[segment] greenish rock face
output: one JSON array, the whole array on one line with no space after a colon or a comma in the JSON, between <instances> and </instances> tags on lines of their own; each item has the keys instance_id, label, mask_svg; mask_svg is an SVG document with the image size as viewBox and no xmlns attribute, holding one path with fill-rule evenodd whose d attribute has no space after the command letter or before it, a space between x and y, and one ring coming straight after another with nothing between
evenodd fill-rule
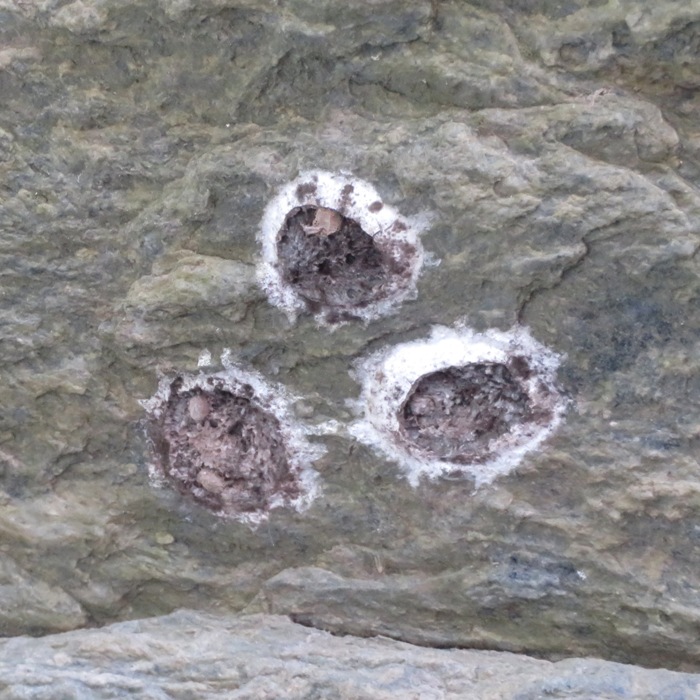
<instances>
[{"instance_id":1,"label":"greenish rock face","mask_svg":"<svg viewBox=\"0 0 700 700\"><path fill-rule=\"evenodd\" d=\"M183 606L208 611L275 613L340 634L383 635L424 645L489 648L557 658L575 655L698 671L700 464L699 269L700 147L697 46L700 8L696 3L576 2L400 2L240 0L32 3L15 1L0 6L0 328L0 443L2 548L0 633L41 634L169 613ZM346 427L358 418L356 363L384 348L429 337L432 328L460 323L480 332L526 326L537 341L562 358L556 381L570 405L559 429L511 471L482 486L459 473L411 485L396 461L357 440ZM292 395L289 412L323 454L312 463L320 491L306 509L277 507L256 527L218 516L166 484L156 488L148 473L153 458L143 406L163 377L222 371L221 355ZM383 204L417 225L427 257L412 293L378 317L321 319L308 307L293 318L269 301L259 281L261 223L266 207L286 184L311 169L346 174L374 186ZM308 212L303 235L331 235L335 215ZM228 477L203 476L214 490Z\"/></svg>"}]
</instances>

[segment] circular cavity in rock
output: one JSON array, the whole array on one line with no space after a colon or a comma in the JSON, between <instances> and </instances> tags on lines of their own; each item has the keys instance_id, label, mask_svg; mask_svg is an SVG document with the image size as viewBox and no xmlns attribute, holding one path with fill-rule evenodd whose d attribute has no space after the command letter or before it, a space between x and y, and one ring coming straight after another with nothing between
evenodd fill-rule
<instances>
[{"instance_id":1,"label":"circular cavity in rock","mask_svg":"<svg viewBox=\"0 0 700 700\"><path fill-rule=\"evenodd\" d=\"M300 510L309 503L315 491L315 475L304 464L318 456L320 450L305 443L303 433L289 418L287 400L281 393L277 394L256 375L230 368L227 372L210 375L187 375L163 380L155 397L142 403L149 414L148 431L153 448L152 475L160 485L169 484L188 497L218 514L257 524L274 508L286 505Z\"/></svg>"},{"instance_id":2,"label":"circular cavity in rock","mask_svg":"<svg viewBox=\"0 0 700 700\"><path fill-rule=\"evenodd\" d=\"M320 207L307 206L294 209L288 214L278 236L278 253L282 278L305 300L310 309L332 309L347 310L364 308L381 297L385 288L391 284L392 260L386 260L370 235L363 231L357 222L333 210Z\"/></svg>"},{"instance_id":3,"label":"circular cavity in rock","mask_svg":"<svg viewBox=\"0 0 700 700\"><path fill-rule=\"evenodd\" d=\"M472 363L461 367L451 367L424 375L414 385L399 411L399 424L404 437L417 448L440 459L465 464L482 462L489 454L489 443L509 432L518 425L533 420L532 403L529 396L507 364L499 363ZM548 420L544 414L541 419Z\"/></svg>"},{"instance_id":4,"label":"circular cavity in rock","mask_svg":"<svg viewBox=\"0 0 700 700\"><path fill-rule=\"evenodd\" d=\"M262 260L257 274L271 302L287 311L292 318L300 311L314 312L318 321L333 324L359 318L369 320L389 312L393 306L415 293L416 282L424 257L418 234L418 226L401 217L393 208L383 203L375 189L369 184L345 175L315 171L305 173L282 189L267 207L261 227Z\"/></svg>"},{"instance_id":5,"label":"circular cavity in rock","mask_svg":"<svg viewBox=\"0 0 700 700\"><path fill-rule=\"evenodd\" d=\"M513 469L525 454L540 445L562 420L567 405L555 383L559 357L535 341L525 328L517 328L508 333L493 331L479 334L470 330L435 327L430 339L403 344L380 352L357 364L356 375L363 385L359 408L363 417L351 426L351 431L358 439L375 446L400 463L411 483L417 485L421 476L433 477L460 473L473 477L479 486Z\"/></svg>"}]
</instances>

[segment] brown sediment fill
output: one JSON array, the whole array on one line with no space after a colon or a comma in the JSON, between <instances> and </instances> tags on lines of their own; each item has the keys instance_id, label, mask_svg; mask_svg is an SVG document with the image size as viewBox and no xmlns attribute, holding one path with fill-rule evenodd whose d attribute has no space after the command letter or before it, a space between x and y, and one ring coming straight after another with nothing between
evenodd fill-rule
<instances>
[{"instance_id":1,"label":"brown sediment fill","mask_svg":"<svg viewBox=\"0 0 700 700\"><path fill-rule=\"evenodd\" d=\"M312 310L323 307L337 309L363 308L383 297L391 281L393 267L385 254L380 250L371 236L363 230L357 222L332 209L313 206L303 206L290 211L278 235L277 245L282 278L307 302Z\"/></svg>"},{"instance_id":2,"label":"brown sediment fill","mask_svg":"<svg viewBox=\"0 0 700 700\"><path fill-rule=\"evenodd\" d=\"M427 212L408 222L390 205L384 204L376 190L368 183L345 174L322 171L307 171L280 189L265 209L259 234L262 254L257 269L258 280L272 304L283 309L292 322L301 313L312 313L319 324L334 325L359 320L368 321L390 313L400 303L417 295L416 282L425 258L419 234L429 221Z\"/></svg>"},{"instance_id":3,"label":"brown sediment fill","mask_svg":"<svg viewBox=\"0 0 700 700\"><path fill-rule=\"evenodd\" d=\"M158 418L151 421L149 431L155 448L158 466L165 479L198 503L214 511L232 515L254 514L268 511L275 500L293 500L300 495L300 489L290 464L278 418L255 403L253 387L243 384L235 393L213 382L206 386L182 390L182 380L176 379L170 384L170 393Z\"/></svg>"},{"instance_id":4,"label":"brown sediment fill","mask_svg":"<svg viewBox=\"0 0 700 700\"><path fill-rule=\"evenodd\" d=\"M477 463L491 457L489 445L491 441L511 431L514 426L532 421L534 417L531 399L518 378L516 370L502 363L488 363L480 362L458 367L451 367L424 375L414 385L399 410L399 423L402 433L409 442L434 457L456 463Z\"/></svg>"}]
</instances>

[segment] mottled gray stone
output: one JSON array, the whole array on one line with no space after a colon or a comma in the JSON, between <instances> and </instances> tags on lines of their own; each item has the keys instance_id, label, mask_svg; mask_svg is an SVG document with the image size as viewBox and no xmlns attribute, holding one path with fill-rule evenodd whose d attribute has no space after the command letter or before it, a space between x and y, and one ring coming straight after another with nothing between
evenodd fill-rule
<instances>
[{"instance_id":1,"label":"mottled gray stone","mask_svg":"<svg viewBox=\"0 0 700 700\"><path fill-rule=\"evenodd\" d=\"M261 615L244 616L216 615L182 611L163 617L115 624L99 629L53 635L39 639L17 638L0 643L0 693L9 700L38 700L60 698L86 700L128 697L183 699L187 698L278 699L363 699L442 700L473 697L482 700L534 700L541 698L585 700L611 698L623 700L694 700L700 697L700 676L662 670L650 670L592 659L573 659L553 663L503 652L425 649L386 638L363 639L332 636L326 632L299 626L282 617Z\"/></svg>"},{"instance_id":2,"label":"mottled gray stone","mask_svg":"<svg viewBox=\"0 0 700 700\"><path fill-rule=\"evenodd\" d=\"M58 585L50 585L41 579L21 570L11 559L4 559L0 564L0 625L5 636L29 632L58 631L80 627L86 624L87 618L81 606Z\"/></svg>"},{"instance_id":3,"label":"mottled gray stone","mask_svg":"<svg viewBox=\"0 0 700 700\"><path fill-rule=\"evenodd\" d=\"M699 305L700 142L697 51L700 2L548 2L303 0L281 3L247 0L81 2L0 0L0 367L0 490L3 564L1 632L36 634L168 613L182 606L218 612L270 611L340 633L385 634L407 641L534 653L552 658L581 655L696 672L700 667L697 629L700 618ZM342 432L316 437L328 450L317 463L321 494L303 514L280 507L257 529L218 518L148 479L142 401L154 392L160 375L196 371L202 350L211 351L214 372L221 352L298 396L297 412L311 428L354 419L347 401L360 393L348 371L353 361L384 346L428 336L430 326L460 321L480 330L526 324L536 339L564 357L558 378L572 405L561 429L512 473L477 491L469 479L444 479L411 488L396 466ZM348 172L372 184L401 215L429 221L421 241L439 264L424 268L416 296L387 317L328 330L304 314L294 323L269 303L255 281L260 217L277 189L307 168Z\"/></svg>"}]
</instances>

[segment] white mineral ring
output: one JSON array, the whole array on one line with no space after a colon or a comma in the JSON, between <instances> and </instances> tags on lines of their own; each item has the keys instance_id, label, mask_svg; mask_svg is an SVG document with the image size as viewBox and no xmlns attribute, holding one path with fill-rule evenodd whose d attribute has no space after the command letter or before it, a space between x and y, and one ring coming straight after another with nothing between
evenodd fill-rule
<instances>
[{"instance_id":1,"label":"white mineral ring","mask_svg":"<svg viewBox=\"0 0 700 700\"><path fill-rule=\"evenodd\" d=\"M534 340L526 328L518 327L508 332L492 331L477 333L467 328L435 327L429 339L405 343L380 351L356 364L354 375L362 384L361 397L355 405L361 417L350 426L350 432L361 441L377 448L388 457L398 462L412 485L417 485L421 477L433 478L443 475L461 474L472 477L478 487L513 469L526 453L538 447L562 421L568 403L555 383L560 357Z\"/></svg>"},{"instance_id":2,"label":"white mineral ring","mask_svg":"<svg viewBox=\"0 0 700 700\"><path fill-rule=\"evenodd\" d=\"M148 466L153 485L172 487L191 500L222 517L238 520L254 526L265 520L273 508L287 507L299 511L304 511L318 494L318 475L309 465L325 451L306 440L307 431L291 417L290 406L293 399L283 388L271 386L257 373L243 370L222 357L225 370L215 373L184 374L162 379L154 396L141 402L148 415L147 429L152 449L152 463Z\"/></svg>"},{"instance_id":3,"label":"white mineral ring","mask_svg":"<svg viewBox=\"0 0 700 700\"><path fill-rule=\"evenodd\" d=\"M285 310L291 320L304 311L314 314L318 322L329 324L343 323L353 319L370 320L389 313L397 304L416 294L416 283L425 255L418 235L428 220L409 220L399 215L394 208L383 203L377 191L369 184L349 175L310 170L284 186L266 207L259 236L263 256L258 267L258 278L271 303Z\"/></svg>"}]
</instances>

